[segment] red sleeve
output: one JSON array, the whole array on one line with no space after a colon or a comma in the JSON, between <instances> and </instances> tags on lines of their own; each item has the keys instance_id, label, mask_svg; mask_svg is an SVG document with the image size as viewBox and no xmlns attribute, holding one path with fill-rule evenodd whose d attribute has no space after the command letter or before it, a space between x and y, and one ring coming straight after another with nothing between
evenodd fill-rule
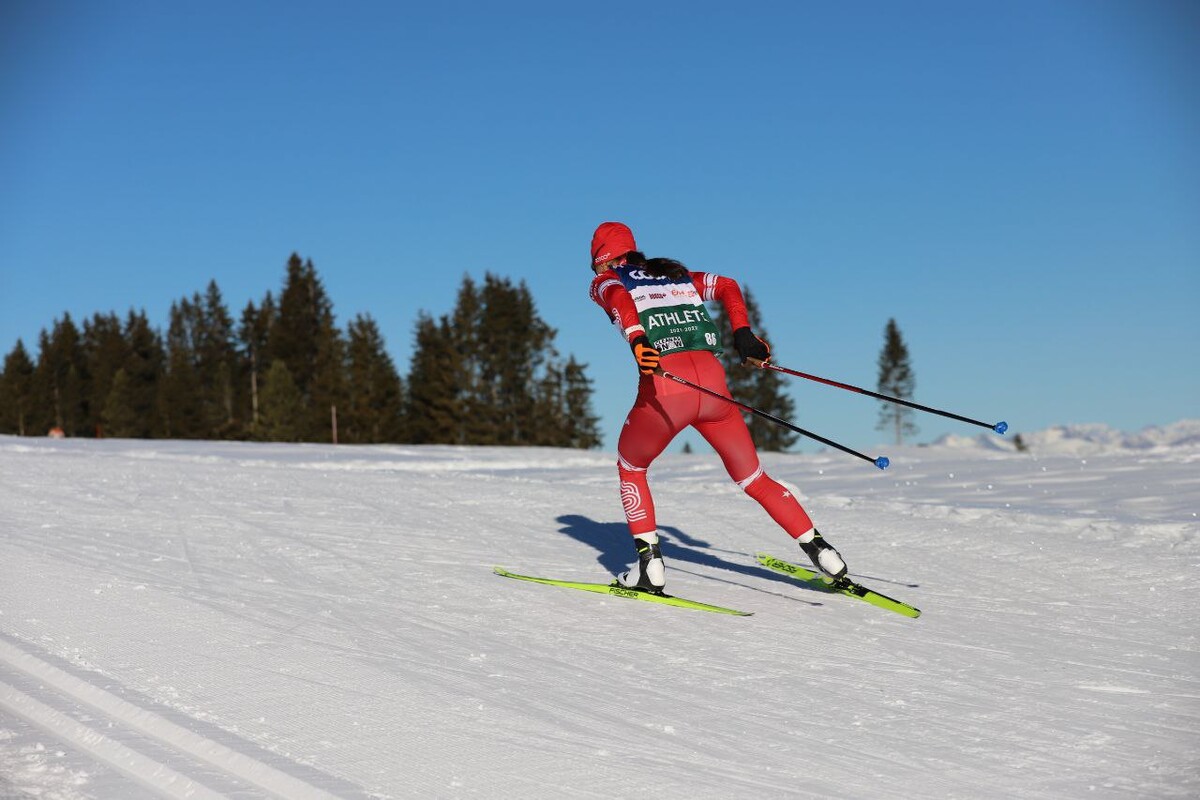
<instances>
[{"instance_id":1,"label":"red sleeve","mask_svg":"<svg viewBox=\"0 0 1200 800\"><path fill-rule=\"evenodd\" d=\"M743 296L736 280L711 273L691 272L693 284L703 300L707 302L716 301L722 304L731 324L731 329L735 331L750 324Z\"/></svg>"},{"instance_id":2,"label":"red sleeve","mask_svg":"<svg viewBox=\"0 0 1200 800\"><path fill-rule=\"evenodd\" d=\"M619 326L624 338L629 341L645 333L631 295L621 282L615 271L608 270L596 276L591 285L590 296L605 312L613 323Z\"/></svg>"}]
</instances>

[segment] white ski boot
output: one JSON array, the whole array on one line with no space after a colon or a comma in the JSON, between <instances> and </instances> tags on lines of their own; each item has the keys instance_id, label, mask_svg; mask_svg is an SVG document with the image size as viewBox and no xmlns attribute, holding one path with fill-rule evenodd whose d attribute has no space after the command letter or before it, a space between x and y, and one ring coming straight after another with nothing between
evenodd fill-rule
<instances>
[{"instance_id":1,"label":"white ski boot","mask_svg":"<svg viewBox=\"0 0 1200 800\"><path fill-rule=\"evenodd\" d=\"M627 588L637 589L655 594L662 594L665 586L665 568L660 549L657 533L637 535L634 540L638 555L638 564L616 578L619 584Z\"/></svg>"},{"instance_id":2,"label":"white ski boot","mask_svg":"<svg viewBox=\"0 0 1200 800\"><path fill-rule=\"evenodd\" d=\"M837 550L827 543L819 532L815 529L799 537L798 541L800 548L811 560L819 570L834 580L844 577L847 573L847 566Z\"/></svg>"}]
</instances>

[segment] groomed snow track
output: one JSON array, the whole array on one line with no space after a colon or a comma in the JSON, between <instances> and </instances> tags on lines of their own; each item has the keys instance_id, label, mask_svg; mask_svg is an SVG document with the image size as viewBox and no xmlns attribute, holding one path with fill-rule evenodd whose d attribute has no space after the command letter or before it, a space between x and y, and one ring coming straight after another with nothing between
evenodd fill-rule
<instances>
[{"instance_id":1,"label":"groomed snow track","mask_svg":"<svg viewBox=\"0 0 1200 800\"><path fill-rule=\"evenodd\" d=\"M162 797L203 800L247 792L297 800L325 800L339 797L258 759L184 727L155 712L39 658L6 637L0 636L0 708L138 783Z\"/></svg>"}]
</instances>

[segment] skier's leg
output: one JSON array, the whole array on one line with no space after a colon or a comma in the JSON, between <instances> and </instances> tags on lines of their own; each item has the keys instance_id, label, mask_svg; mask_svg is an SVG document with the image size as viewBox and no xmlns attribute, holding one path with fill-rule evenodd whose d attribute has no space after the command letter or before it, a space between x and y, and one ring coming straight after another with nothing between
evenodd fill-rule
<instances>
[{"instance_id":1,"label":"skier's leg","mask_svg":"<svg viewBox=\"0 0 1200 800\"><path fill-rule=\"evenodd\" d=\"M682 427L676 425L661 404L651 399L640 397L629 413L618 441L618 468L621 502L631 533L636 536L656 531L655 509L647 480L647 469Z\"/></svg>"},{"instance_id":2,"label":"skier's leg","mask_svg":"<svg viewBox=\"0 0 1200 800\"><path fill-rule=\"evenodd\" d=\"M769 476L758 464L756 453L754 459L754 467L747 476L745 470L749 457L754 451L747 428L739 415L734 414L734 421L700 423L695 426L721 455L730 475L746 493L760 504L773 520L798 542L800 548L820 570L834 578L839 578L846 574L847 568L838 551L826 542L792 492Z\"/></svg>"},{"instance_id":3,"label":"skier's leg","mask_svg":"<svg viewBox=\"0 0 1200 800\"><path fill-rule=\"evenodd\" d=\"M813 524L809 516L790 491L770 477L762 468L746 425L733 405L727 405L730 412L695 425L696 429L714 448L720 456L731 478L752 498L793 538L799 538L813 529Z\"/></svg>"},{"instance_id":4,"label":"skier's leg","mask_svg":"<svg viewBox=\"0 0 1200 800\"><path fill-rule=\"evenodd\" d=\"M618 581L625 586L661 593L665 585L665 567L659 545L655 509L647 478L648 467L680 429L657 401L640 393L638 401L627 417L618 442L618 469L621 503L638 556L638 564L618 576Z\"/></svg>"},{"instance_id":5,"label":"skier's leg","mask_svg":"<svg viewBox=\"0 0 1200 800\"><path fill-rule=\"evenodd\" d=\"M663 379L649 376L642 379L637 400L626 419L618 443L618 469L622 507L638 554L638 565L617 577L623 585L659 592L665 587L665 567L660 551L654 504L647 478L648 467L679 431L689 423L695 412L695 398L671 391L660 383Z\"/></svg>"},{"instance_id":6,"label":"skier's leg","mask_svg":"<svg viewBox=\"0 0 1200 800\"><path fill-rule=\"evenodd\" d=\"M836 550L823 539L805 510L790 491L772 478L762 469L748 429L737 408L731 404L714 399L702 411L702 420L694 424L697 430L718 452L731 478L751 497L758 502L773 520L798 542L800 547L821 570L836 578L846 574L845 563ZM718 379L722 393L729 395L722 375L709 377L710 385Z\"/></svg>"}]
</instances>

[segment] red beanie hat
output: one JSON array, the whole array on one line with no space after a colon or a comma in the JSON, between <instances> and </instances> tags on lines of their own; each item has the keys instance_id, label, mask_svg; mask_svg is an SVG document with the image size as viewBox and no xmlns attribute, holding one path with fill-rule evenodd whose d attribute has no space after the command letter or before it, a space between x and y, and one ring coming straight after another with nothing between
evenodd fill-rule
<instances>
[{"instance_id":1,"label":"red beanie hat","mask_svg":"<svg viewBox=\"0 0 1200 800\"><path fill-rule=\"evenodd\" d=\"M591 241L591 253L593 266L597 265L621 256L629 252L637 250L637 246L632 232L628 226L618 222L603 222L596 230Z\"/></svg>"}]
</instances>

